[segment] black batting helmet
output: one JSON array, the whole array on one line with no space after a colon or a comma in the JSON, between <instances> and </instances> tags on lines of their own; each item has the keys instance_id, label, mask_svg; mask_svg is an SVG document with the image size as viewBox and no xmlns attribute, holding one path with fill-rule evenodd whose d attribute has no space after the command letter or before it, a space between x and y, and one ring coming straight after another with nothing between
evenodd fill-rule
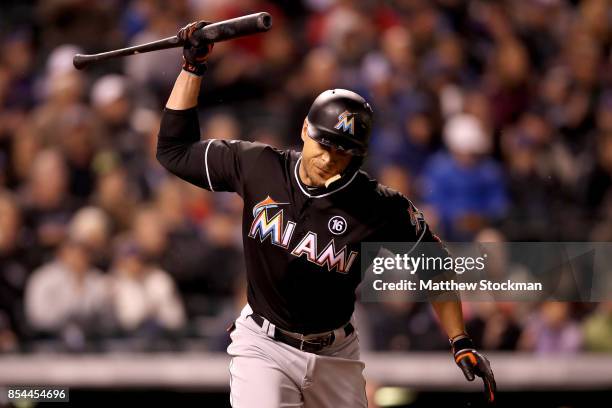
<instances>
[{"instance_id":1,"label":"black batting helmet","mask_svg":"<svg viewBox=\"0 0 612 408\"><path fill-rule=\"evenodd\" d=\"M364 156L367 152L370 135L373 112L370 106L363 97L354 92L343 89L333 89L321 93L314 101L307 116L307 133L309 137L324 145L343 150L355 156Z\"/></svg>"}]
</instances>

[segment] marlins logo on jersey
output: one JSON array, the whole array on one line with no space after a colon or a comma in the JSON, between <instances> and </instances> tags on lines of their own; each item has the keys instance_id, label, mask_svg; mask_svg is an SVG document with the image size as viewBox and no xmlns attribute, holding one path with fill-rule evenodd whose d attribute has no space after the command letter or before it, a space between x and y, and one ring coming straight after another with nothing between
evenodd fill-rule
<instances>
[{"instance_id":1,"label":"marlins logo on jersey","mask_svg":"<svg viewBox=\"0 0 612 408\"><path fill-rule=\"evenodd\" d=\"M283 205L287 205L290 203L279 203L275 201L269 195L264 200L256 204L253 208L253 215L254 219L250 229L249 237L255 238L258 233L262 243L267 236L271 236L271 242L276 245L287 248L296 224L290 220L285 227L283 220L284 210L282 209L276 213L273 217L269 219L267 213L267 209L277 208Z\"/></svg>"},{"instance_id":2,"label":"marlins logo on jersey","mask_svg":"<svg viewBox=\"0 0 612 408\"><path fill-rule=\"evenodd\" d=\"M343 111L338 117L338 121L334 128L340 130L344 130L342 131L348 132L352 135L354 135L354 125L355 113L351 113L347 111Z\"/></svg>"},{"instance_id":3,"label":"marlins logo on jersey","mask_svg":"<svg viewBox=\"0 0 612 408\"><path fill-rule=\"evenodd\" d=\"M253 219L248 236L254 239L258 238L262 244L269 237L272 244L288 250L297 223L290 221L284 222L285 215L282 206L290 205L290 203L280 203L267 196L264 200L256 204L253 208ZM335 268L339 273L347 273L359 253L352 251L347 255L347 245L336 251L336 244L333 237L321 251L318 250L318 233L307 231L303 238L290 252L293 256L300 257L305 254L307 260L322 267L326 265L329 271ZM268 216L268 209L281 208L272 216Z\"/></svg>"}]
</instances>

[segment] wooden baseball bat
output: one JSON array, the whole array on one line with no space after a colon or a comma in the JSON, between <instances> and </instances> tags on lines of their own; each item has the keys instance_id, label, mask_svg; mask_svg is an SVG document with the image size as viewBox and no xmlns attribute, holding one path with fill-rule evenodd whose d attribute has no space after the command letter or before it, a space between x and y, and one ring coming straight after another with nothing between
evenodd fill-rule
<instances>
[{"instance_id":1,"label":"wooden baseball bat","mask_svg":"<svg viewBox=\"0 0 612 408\"><path fill-rule=\"evenodd\" d=\"M268 13L260 12L214 23L206 26L199 31L199 36L202 41L211 42L219 42L267 31L272 27L272 18ZM177 36L172 36L167 38L131 47L95 54L86 55L82 54L76 54L73 59L74 66L78 69L82 69L93 63L106 60L113 58L171 48L180 47L184 44Z\"/></svg>"}]
</instances>

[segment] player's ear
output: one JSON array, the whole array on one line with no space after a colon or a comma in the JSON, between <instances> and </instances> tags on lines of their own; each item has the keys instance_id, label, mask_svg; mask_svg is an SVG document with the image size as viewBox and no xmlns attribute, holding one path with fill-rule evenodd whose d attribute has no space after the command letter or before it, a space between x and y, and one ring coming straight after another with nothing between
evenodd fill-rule
<instances>
[{"instance_id":1,"label":"player's ear","mask_svg":"<svg viewBox=\"0 0 612 408\"><path fill-rule=\"evenodd\" d=\"M301 135L302 142L303 141L307 140L305 139L307 130L307 121L305 118L304 120Z\"/></svg>"}]
</instances>

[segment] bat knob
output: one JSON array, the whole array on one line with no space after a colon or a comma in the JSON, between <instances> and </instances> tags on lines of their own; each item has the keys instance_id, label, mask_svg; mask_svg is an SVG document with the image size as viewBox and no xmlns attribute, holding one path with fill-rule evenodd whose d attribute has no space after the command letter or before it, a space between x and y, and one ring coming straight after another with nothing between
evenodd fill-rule
<instances>
[{"instance_id":1,"label":"bat knob","mask_svg":"<svg viewBox=\"0 0 612 408\"><path fill-rule=\"evenodd\" d=\"M73 64L76 69L80 70L84 68L88 65L89 61L87 57L81 54L76 54L73 59Z\"/></svg>"}]
</instances>

